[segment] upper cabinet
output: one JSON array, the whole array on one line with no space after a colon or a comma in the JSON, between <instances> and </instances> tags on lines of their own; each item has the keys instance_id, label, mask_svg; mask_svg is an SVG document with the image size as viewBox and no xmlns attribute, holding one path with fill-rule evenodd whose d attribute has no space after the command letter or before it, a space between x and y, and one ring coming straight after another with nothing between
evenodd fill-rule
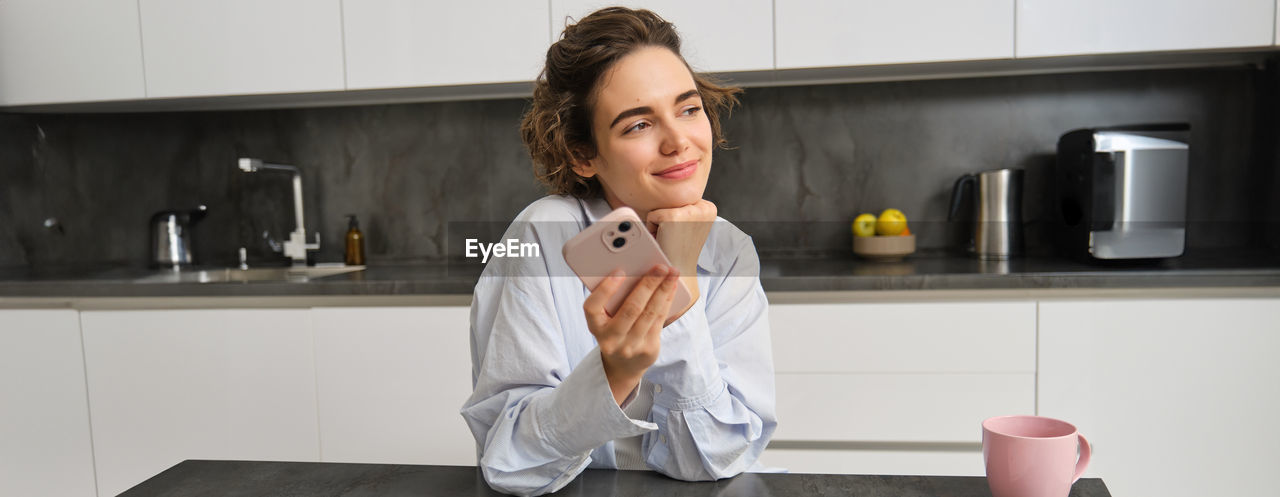
<instances>
[{"instance_id":1,"label":"upper cabinet","mask_svg":"<svg viewBox=\"0 0 1280 497\"><path fill-rule=\"evenodd\" d=\"M611 2L595 0L552 0L551 25L552 40L558 39L566 24L578 20L599 8L616 5L652 10L675 25L681 36L682 54L696 72L720 72L769 70L774 68L773 2L769 0L708 0L695 2L671 0L655 0L620 2Z\"/></svg>"},{"instance_id":2,"label":"upper cabinet","mask_svg":"<svg viewBox=\"0 0 1280 497\"><path fill-rule=\"evenodd\" d=\"M142 39L148 97L176 97L344 90L341 8L339 0L137 0L141 19Z\"/></svg>"},{"instance_id":3,"label":"upper cabinet","mask_svg":"<svg viewBox=\"0 0 1280 497\"><path fill-rule=\"evenodd\" d=\"M548 46L558 38L566 25L615 2L603 0L489 0L485 2L432 2L401 0L0 0L0 108L17 106L192 97L320 93L290 100L299 104L380 98L381 92L342 94L344 90L441 87L409 95L449 95L451 99L491 96L496 83L526 83L535 79L542 67ZM741 82L769 80L773 70L910 64L907 78L950 72L957 66L942 64L935 74L927 63L1097 54L1275 47L1280 17L1276 0L939 0L709 0L694 2L671 0L623 0L622 5L653 10L676 25L682 37L682 53L695 71L740 73ZM821 80L830 71L791 71L777 79L796 84ZM188 100L137 108L182 108ZM127 102L88 107L132 110ZM256 106L272 106L273 98L254 99Z\"/></svg>"},{"instance_id":4,"label":"upper cabinet","mask_svg":"<svg viewBox=\"0 0 1280 497\"><path fill-rule=\"evenodd\" d=\"M916 0L888 2L877 0L777 0L775 13L777 69L1008 58L1013 57L1013 0L973 0L962 2L951 0Z\"/></svg>"},{"instance_id":5,"label":"upper cabinet","mask_svg":"<svg viewBox=\"0 0 1280 497\"><path fill-rule=\"evenodd\" d=\"M423 2L415 0L345 0L342 7L348 89L357 89L532 81L537 75L550 42L548 3L523 0L499 0L483 2Z\"/></svg>"},{"instance_id":6,"label":"upper cabinet","mask_svg":"<svg viewBox=\"0 0 1280 497\"><path fill-rule=\"evenodd\" d=\"M0 106L80 101L96 101L144 98L142 57L136 0L2 0L0 4Z\"/></svg>"},{"instance_id":7,"label":"upper cabinet","mask_svg":"<svg viewBox=\"0 0 1280 497\"><path fill-rule=\"evenodd\" d=\"M1017 0L1017 57L1025 57L1243 47L1272 45L1275 40L1276 0L1184 0L1177 2L1157 0Z\"/></svg>"}]
</instances>

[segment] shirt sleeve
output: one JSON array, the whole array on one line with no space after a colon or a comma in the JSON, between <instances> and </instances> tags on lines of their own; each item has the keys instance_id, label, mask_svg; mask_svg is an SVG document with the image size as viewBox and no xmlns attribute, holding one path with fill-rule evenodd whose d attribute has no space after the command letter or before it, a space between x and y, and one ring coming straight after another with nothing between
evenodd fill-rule
<instances>
[{"instance_id":1,"label":"shirt sleeve","mask_svg":"<svg viewBox=\"0 0 1280 497\"><path fill-rule=\"evenodd\" d=\"M657 362L646 372L645 379L655 385L651 419L659 428L643 437L642 449L648 466L671 477L686 480L712 480L734 476L750 468L766 447L776 427L773 366L767 312L767 299L759 281L759 259L753 246L747 238L724 279L717 279L719 286L704 289L698 303L662 331L662 348Z\"/></svg>"},{"instance_id":2,"label":"shirt sleeve","mask_svg":"<svg viewBox=\"0 0 1280 497\"><path fill-rule=\"evenodd\" d=\"M534 261L494 260L507 267L494 267L494 274L481 277L474 291L471 325L474 392L460 411L476 439L479 463L487 483L498 491L519 495L538 495L556 491L566 485L590 464L590 452L611 440L637 435L657 429L653 423L629 418L617 405L606 380L598 347L588 352L577 365L570 365L546 267Z\"/></svg>"}]
</instances>

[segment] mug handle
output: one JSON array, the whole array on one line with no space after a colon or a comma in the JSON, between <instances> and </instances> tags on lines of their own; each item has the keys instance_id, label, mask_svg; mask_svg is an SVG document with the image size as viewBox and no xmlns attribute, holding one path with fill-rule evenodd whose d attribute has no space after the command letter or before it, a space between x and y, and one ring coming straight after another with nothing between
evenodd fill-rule
<instances>
[{"instance_id":1,"label":"mug handle","mask_svg":"<svg viewBox=\"0 0 1280 497\"><path fill-rule=\"evenodd\" d=\"M1082 476L1090 461L1091 453L1091 446L1085 437L1081 434L1077 433L1079 440L1079 456L1072 482L1073 484Z\"/></svg>"}]
</instances>

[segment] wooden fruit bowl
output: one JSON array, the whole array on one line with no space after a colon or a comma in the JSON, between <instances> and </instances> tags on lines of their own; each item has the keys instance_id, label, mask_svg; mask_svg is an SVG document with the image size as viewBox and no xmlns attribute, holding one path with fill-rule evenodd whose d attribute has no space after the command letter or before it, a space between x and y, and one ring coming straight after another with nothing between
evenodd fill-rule
<instances>
[{"instance_id":1,"label":"wooden fruit bowl","mask_svg":"<svg viewBox=\"0 0 1280 497\"><path fill-rule=\"evenodd\" d=\"M875 261L899 261L904 257L915 252L915 234L900 236L891 236L853 237L853 249L854 253L864 258Z\"/></svg>"}]
</instances>

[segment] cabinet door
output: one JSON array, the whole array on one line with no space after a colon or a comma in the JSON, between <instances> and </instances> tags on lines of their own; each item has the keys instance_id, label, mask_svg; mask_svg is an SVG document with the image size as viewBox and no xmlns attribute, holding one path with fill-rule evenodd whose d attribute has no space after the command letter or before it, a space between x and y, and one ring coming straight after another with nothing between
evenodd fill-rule
<instances>
[{"instance_id":1,"label":"cabinet door","mask_svg":"<svg viewBox=\"0 0 1280 497\"><path fill-rule=\"evenodd\" d=\"M985 468L980 449L928 448L915 448L908 450L887 445L882 448L871 447L854 450L779 449L772 446L765 451L760 460L768 467L784 468L793 473L842 474L978 476L985 476Z\"/></svg>"},{"instance_id":2,"label":"cabinet door","mask_svg":"<svg viewBox=\"0 0 1280 497\"><path fill-rule=\"evenodd\" d=\"M0 0L0 106L144 98L144 92L141 45L136 0Z\"/></svg>"},{"instance_id":3,"label":"cabinet door","mask_svg":"<svg viewBox=\"0 0 1280 497\"><path fill-rule=\"evenodd\" d=\"M471 392L469 307L375 308L314 308L319 416L323 461L337 462L462 465L476 465L475 441L458 411Z\"/></svg>"},{"instance_id":4,"label":"cabinet door","mask_svg":"<svg viewBox=\"0 0 1280 497\"><path fill-rule=\"evenodd\" d=\"M85 311L81 314L94 446L100 495L115 495L185 459L211 459L317 461L319 457L313 348L308 310L230 309L220 310Z\"/></svg>"},{"instance_id":5,"label":"cabinet door","mask_svg":"<svg viewBox=\"0 0 1280 497\"><path fill-rule=\"evenodd\" d=\"M346 62L347 88L354 89L533 81L541 69L550 38L548 27L548 3L522 0L504 0L480 2L424 2L413 0L346 0L342 5Z\"/></svg>"},{"instance_id":6,"label":"cabinet door","mask_svg":"<svg viewBox=\"0 0 1280 497\"><path fill-rule=\"evenodd\" d=\"M599 8L616 5L648 9L674 24L681 37L683 55L696 72L718 72L768 70L773 68L773 2L766 0L747 0L743 1L711 0L694 2L673 0L638 0L619 2L611 2L596 0L552 0L551 31L552 39L558 39L567 22L575 22Z\"/></svg>"},{"instance_id":7,"label":"cabinet door","mask_svg":"<svg viewBox=\"0 0 1280 497\"><path fill-rule=\"evenodd\" d=\"M1017 57L1026 57L1105 53L1199 49L1272 45L1274 38L1275 0L1185 0L1177 2L1158 0L1017 0Z\"/></svg>"},{"instance_id":8,"label":"cabinet door","mask_svg":"<svg viewBox=\"0 0 1280 497\"><path fill-rule=\"evenodd\" d=\"M343 90L344 86L340 0L139 0L147 97L174 97Z\"/></svg>"},{"instance_id":9,"label":"cabinet door","mask_svg":"<svg viewBox=\"0 0 1280 497\"><path fill-rule=\"evenodd\" d=\"M890 2L875 0L777 0L775 10L777 69L1007 58L1013 57L1013 0L973 0L962 2L950 0L911 0Z\"/></svg>"},{"instance_id":10,"label":"cabinet door","mask_svg":"<svg viewBox=\"0 0 1280 497\"><path fill-rule=\"evenodd\" d=\"M1280 346L1280 299L1221 300L1192 300L1079 302L1045 302L1040 304L1039 413L1073 423L1096 449L1086 476L1102 478L1114 495L1202 496L1207 495L1274 495L1276 490L1271 471L1280 464L1280 424L1275 423L1280 407L1280 363L1274 358Z\"/></svg>"},{"instance_id":11,"label":"cabinet door","mask_svg":"<svg viewBox=\"0 0 1280 497\"><path fill-rule=\"evenodd\" d=\"M1005 414L1032 414L1035 407L1035 302L898 303L888 304L776 304L769 307L774 352L779 427L763 459L766 465L786 467L795 472L886 474L982 474L980 422L987 417Z\"/></svg>"},{"instance_id":12,"label":"cabinet door","mask_svg":"<svg viewBox=\"0 0 1280 497\"><path fill-rule=\"evenodd\" d=\"M80 330L77 312L73 310L0 310L0 442L0 496L51 495L77 497L95 496L94 472Z\"/></svg>"}]
</instances>

